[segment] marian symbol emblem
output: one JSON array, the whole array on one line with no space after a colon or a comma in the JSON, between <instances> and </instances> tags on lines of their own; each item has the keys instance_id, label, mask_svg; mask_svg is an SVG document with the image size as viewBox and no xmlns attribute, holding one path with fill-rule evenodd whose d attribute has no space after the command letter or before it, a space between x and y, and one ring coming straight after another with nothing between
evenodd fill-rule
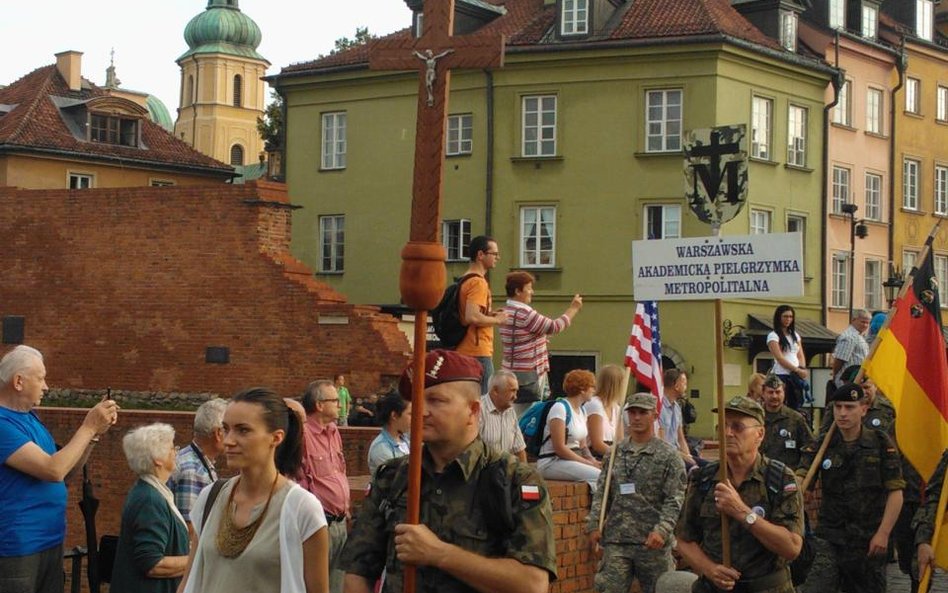
<instances>
[{"instance_id":1,"label":"marian symbol emblem","mask_svg":"<svg viewBox=\"0 0 948 593\"><path fill-rule=\"evenodd\" d=\"M684 136L685 161L684 166L685 196L692 210L702 222L718 226L734 218L746 202L748 189L748 177L746 143L746 125L740 124L688 131Z\"/></svg>"}]
</instances>

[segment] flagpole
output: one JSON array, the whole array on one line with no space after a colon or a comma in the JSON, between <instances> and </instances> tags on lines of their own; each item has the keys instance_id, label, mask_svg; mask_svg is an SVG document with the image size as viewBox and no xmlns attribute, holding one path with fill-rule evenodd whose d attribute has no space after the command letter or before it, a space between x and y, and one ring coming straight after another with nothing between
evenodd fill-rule
<instances>
[{"instance_id":1,"label":"flagpole","mask_svg":"<svg viewBox=\"0 0 948 593\"><path fill-rule=\"evenodd\" d=\"M928 585L933 572L933 566L937 557L937 544L939 540L946 509L946 502L948 502L948 496L946 496L946 488L948 488L948 472L946 470L939 496L938 508L936 513L933 537L931 542L932 552L932 557L924 572L920 577L920 581L918 591L928 592Z\"/></svg>"},{"instance_id":2,"label":"flagpole","mask_svg":"<svg viewBox=\"0 0 948 593\"><path fill-rule=\"evenodd\" d=\"M616 439L610 447L610 457L603 489L601 506L598 521L598 528L600 535L603 533L604 520L609 497L613 466L614 466L617 448L619 441ZM624 373L621 382L620 392L623 396L623 402L628 387L631 370L629 366L624 366ZM620 417L615 420L617 424L623 422L622 414L624 414L624 410L620 408Z\"/></svg>"}]
</instances>

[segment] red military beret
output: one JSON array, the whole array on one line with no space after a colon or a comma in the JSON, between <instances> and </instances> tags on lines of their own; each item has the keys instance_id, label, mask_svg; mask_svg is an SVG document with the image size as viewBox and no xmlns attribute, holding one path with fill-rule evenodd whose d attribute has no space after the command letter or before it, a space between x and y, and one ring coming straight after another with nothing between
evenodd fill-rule
<instances>
[{"instance_id":1,"label":"red military beret","mask_svg":"<svg viewBox=\"0 0 948 593\"><path fill-rule=\"evenodd\" d=\"M446 382L464 381L481 382L482 368L480 364L475 358L449 350L436 349L428 352L425 361L425 389ZM399 392L404 399L411 400L411 395L413 375L413 365L409 364L403 372L399 384Z\"/></svg>"}]
</instances>

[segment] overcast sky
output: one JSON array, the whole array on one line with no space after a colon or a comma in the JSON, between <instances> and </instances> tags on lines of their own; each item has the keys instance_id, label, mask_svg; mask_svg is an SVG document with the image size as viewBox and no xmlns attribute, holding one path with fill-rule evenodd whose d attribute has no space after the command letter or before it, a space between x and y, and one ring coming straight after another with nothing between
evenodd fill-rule
<instances>
[{"instance_id":1,"label":"overcast sky","mask_svg":"<svg viewBox=\"0 0 948 593\"><path fill-rule=\"evenodd\" d=\"M180 70L174 60L188 50L183 35L186 24L207 7L207 0L28 0L19 2L0 19L0 46L4 59L0 61L0 85L8 84L37 68L55 62L54 54L66 50L82 51L82 75L99 85L104 84L111 49L115 48L115 64L122 87L150 93L161 99L175 119L179 96ZM272 63L266 74L273 74L286 65L312 59L331 50L337 37L354 37L356 27L368 27L371 34L386 34L410 26L411 13L403 0L239 0L240 9L257 23L262 32L262 42L257 51Z\"/></svg>"}]
</instances>

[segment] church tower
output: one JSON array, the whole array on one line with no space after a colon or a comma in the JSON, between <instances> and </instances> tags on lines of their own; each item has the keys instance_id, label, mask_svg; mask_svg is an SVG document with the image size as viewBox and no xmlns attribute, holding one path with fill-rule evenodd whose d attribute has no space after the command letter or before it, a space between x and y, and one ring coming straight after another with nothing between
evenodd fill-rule
<instances>
[{"instance_id":1,"label":"church tower","mask_svg":"<svg viewBox=\"0 0 948 593\"><path fill-rule=\"evenodd\" d=\"M174 134L199 151L221 161L235 166L255 164L264 146L257 130L257 118L263 116L265 105L265 84L261 79L270 63L256 51L261 41L261 33L257 23L240 11L238 0L208 0L206 10L192 19L186 27L184 34L189 50L176 60L181 69L181 89L177 120L174 127Z\"/></svg>"}]
</instances>

